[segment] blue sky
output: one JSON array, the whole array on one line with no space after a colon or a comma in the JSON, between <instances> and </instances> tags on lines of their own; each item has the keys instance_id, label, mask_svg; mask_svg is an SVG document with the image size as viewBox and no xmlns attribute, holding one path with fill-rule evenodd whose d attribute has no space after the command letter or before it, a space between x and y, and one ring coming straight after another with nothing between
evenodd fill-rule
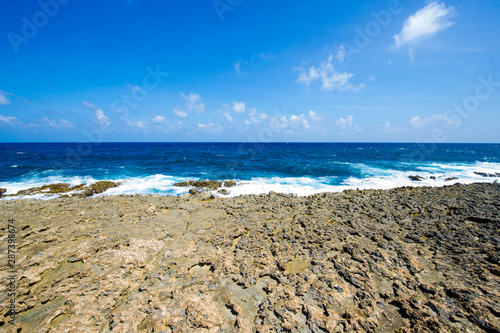
<instances>
[{"instance_id":1,"label":"blue sky","mask_svg":"<svg viewBox=\"0 0 500 333\"><path fill-rule=\"evenodd\" d=\"M257 0L163 1L141 0L43 0L3 2L0 14L0 142L214 141L267 142L318 141L323 142L500 142L500 63L500 3L496 0L476 2L457 0L433 1L401 0L341 2L332 0L272 2Z\"/></svg>"}]
</instances>

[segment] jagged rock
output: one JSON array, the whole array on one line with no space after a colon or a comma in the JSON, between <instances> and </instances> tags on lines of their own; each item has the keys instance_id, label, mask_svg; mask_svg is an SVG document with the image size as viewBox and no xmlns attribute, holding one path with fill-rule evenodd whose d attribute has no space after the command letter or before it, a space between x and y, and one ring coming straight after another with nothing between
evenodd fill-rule
<instances>
[{"instance_id":1,"label":"jagged rock","mask_svg":"<svg viewBox=\"0 0 500 333\"><path fill-rule=\"evenodd\" d=\"M473 173L481 176L484 177L500 177L500 173L491 174L482 172L475 172Z\"/></svg>"},{"instance_id":2,"label":"jagged rock","mask_svg":"<svg viewBox=\"0 0 500 333\"><path fill-rule=\"evenodd\" d=\"M409 179L413 181L420 181L424 180L424 178L418 175L412 175L408 176Z\"/></svg>"},{"instance_id":3,"label":"jagged rock","mask_svg":"<svg viewBox=\"0 0 500 333\"><path fill-rule=\"evenodd\" d=\"M112 196L104 198L71 197L52 200L0 200L0 221L16 218L18 257L17 263L16 328L8 325L5 307L0 310L1 329L27 332L79 332L83 324L90 331L142 332L252 332L261 331L332 332L495 332L499 330L500 232L499 217L500 185L483 183L467 185L457 184L440 188L423 187L326 193L304 197L282 194L246 195L233 198L217 198L208 193L187 194L179 197L139 196ZM5 281L10 274L7 265L0 267L0 279Z\"/></svg>"},{"instance_id":4,"label":"jagged rock","mask_svg":"<svg viewBox=\"0 0 500 333\"><path fill-rule=\"evenodd\" d=\"M209 191L216 190L223 186L228 187L232 187L236 185L235 181L228 180L223 182L224 181L207 180L203 180L195 181L191 180L186 182L186 181L175 183L172 185L182 187L195 187L188 191L192 194Z\"/></svg>"},{"instance_id":5,"label":"jagged rock","mask_svg":"<svg viewBox=\"0 0 500 333\"><path fill-rule=\"evenodd\" d=\"M84 190L83 195L87 196L91 196L95 194L98 194L103 193L110 188L119 187L120 183L109 181L100 181L91 185L87 188Z\"/></svg>"},{"instance_id":6,"label":"jagged rock","mask_svg":"<svg viewBox=\"0 0 500 333\"><path fill-rule=\"evenodd\" d=\"M224 184L225 187L232 187L236 185L236 182L235 181L227 180L229 181L225 181Z\"/></svg>"},{"instance_id":7,"label":"jagged rock","mask_svg":"<svg viewBox=\"0 0 500 333\"><path fill-rule=\"evenodd\" d=\"M0 197L2 197L4 193L8 192L6 191L8 190L4 188L0 188Z\"/></svg>"}]
</instances>

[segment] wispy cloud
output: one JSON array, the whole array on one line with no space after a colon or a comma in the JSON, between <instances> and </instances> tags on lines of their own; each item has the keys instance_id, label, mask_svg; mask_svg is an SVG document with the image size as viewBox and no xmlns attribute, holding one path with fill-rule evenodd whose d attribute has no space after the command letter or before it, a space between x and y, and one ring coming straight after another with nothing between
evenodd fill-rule
<instances>
[{"instance_id":1,"label":"wispy cloud","mask_svg":"<svg viewBox=\"0 0 500 333\"><path fill-rule=\"evenodd\" d=\"M394 126L388 121L386 121L383 126L381 126L382 131L386 133L387 134L391 134L401 132L403 132L407 130L407 128L400 126ZM379 127L379 128L381 127L377 126L375 127Z\"/></svg>"},{"instance_id":2,"label":"wispy cloud","mask_svg":"<svg viewBox=\"0 0 500 333\"><path fill-rule=\"evenodd\" d=\"M111 125L111 121L109 119L100 108L97 108L95 111L95 116L100 125L107 127Z\"/></svg>"},{"instance_id":3,"label":"wispy cloud","mask_svg":"<svg viewBox=\"0 0 500 333\"><path fill-rule=\"evenodd\" d=\"M321 120L321 118L315 111L311 110L310 110L308 114L311 119L312 120L317 121Z\"/></svg>"},{"instance_id":4,"label":"wispy cloud","mask_svg":"<svg viewBox=\"0 0 500 333\"><path fill-rule=\"evenodd\" d=\"M223 127L220 125L218 125L213 122L208 122L210 123L202 124L204 123L199 123L197 126L198 129L201 130L212 133L219 133L223 131Z\"/></svg>"},{"instance_id":5,"label":"wispy cloud","mask_svg":"<svg viewBox=\"0 0 500 333\"><path fill-rule=\"evenodd\" d=\"M98 108L93 104L89 102L85 101L83 101L82 104L83 105L90 108L94 109L94 110Z\"/></svg>"},{"instance_id":6,"label":"wispy cloud","mask_svg":"<svg viewBox=\"0 0 500 333\"><path fill-rule=\"evenodd\" d=\"M181 93L181 95L185 101L185 106L184 110L178 109L177 108L173 110L174 114L179 117L185 118L188 117L188 113L201 113L205 112L205 106L202 102L200 95L195 93L191 93L188 95L183 94L185 93Z\"/></svg>"},{"instance_id":7,"label":"wispy cloud","mask_svg":"<svg viewBox=\"0 0 500 333\"><path fill-rule=\"evenodd\" d=\"M16 117L8 116L4 116L0 115L0 125L3 124L5 124L11 126L15 126L23 123L18 119Z\"/></svg>"},{"instance_id":8,"label":"wispy cloud","mask_svg":"<svg viewBox=\"0 0 500 333\"><path fill-rule=\"evenodd\" d=\"M451 26L454 22L450 20L457 14L453 6L446 7L444 3L440 3L433 1L409 17L404 23L402 31L398 34L394 36L395 43L395 47L400 47L404 45L411 44L434 35L440 31L444 30Z\"/></svg>"},{"instance_id":9,"label":"wispy cloud","mask_svg":"<svg viewBox=\"0 0 500 333\"><path fill-rule=\"evenodd\" d=\"M295 69L299 72L298 82L305 84L306 87L310 87L311 84L317 81L321 82L321 89L325 91L331 91L335 89L342 91L351 91L355 92L364 88L366 84L360 84L356 85L351 83L350 79L355 75L351 73L341 73L336 71L333 66L334 55L329 55L328 59L321 63L320 67L312 66L307 69L300 67Z\"/></svg>"},{"instance_id":10,"label":"wispy cloud","mask_svg":"<svg viewBox=\"0 0 500 333\"><path fill-rule=\"evenodd\" d=\"M414 48L410 48L408 51L409 56L409 60L412 62L416 61L415 60L415 53L413 49Z\"/></svg>"},{"instance_id":11,"label":"wispy cloud","mask_svg":"<svg viewBox=\"0 0 500 333\"><path fill-rule=\"evenodd\" d=\"M343 45L341 45L337 48L335 56L337 60L338 61L342 63L346 62L345 61L345 46Z\"/></svg>"},{"instance_id":12,"label":"wispy cloud","mask_svg":"<svg viewBox=\"0 0 500 333\"><path fill-rule=\"evenodd\" d=\"M91 103L87 101L82 101L82 105L92 109L95 110L95 120L102 126L107 127L111 125L112 124L110 119L104 114L103 110L92 103Z\"/></svg>"},{"instance_id":13,"label":"wispy cloud","mask_svg":"<svg viewBox=\"0 0 500 333\"><path fill-rule=\"evenodd\" d=\"M449 118L444 114L440 113L428 118L423 119L418 116L413 117L410 121L412 127L416 128L420 128L435 122L438 121L444 121L446 127L448 127L455 126L460 124L460 121L453 120Z\"/></svg>"},{"instance_id":14,"label":"wispy cloud","mask_svg":"<svg viewBox=\"0 0 500 333\"><path fill-rule=\"evenodd\" d=\"M6 91L0 89L0 105L7 105L11 103L12 101L11 102L12 96L14 99L21 100L26 103L30 103L30 101L25 98Z\"/></svg>"},{"instance_id":15,"label":"wispy cloud","mask_svg":"<svg viewBox=\"0 0 500 333\"><path fill-rule=\"evenodd\" d=\"M77 126L73 123L65 119L61 119L57 120L53 119L49 119L48 117L44 117L41 121L40 119L39 125L45 127L49 127L58 130L67 129L76 127Z\"/></svg>"},{"instance_id":16,"label":"wispy cloud","mask_svg":"<svg viewBox=\"0 0 500 333\"><path fill-rule=\"evenodd\" d=\"M361 131L361 130L358 125L354 122L354 119L352 115L348 115L344 118L345 117L340 117L335 123L335 127L340 128L342 132L346 133L350 133L353 134Z\"/></svg>"},{"instance_id":17,"label":"wispy cloud","mask_svg":"<svg viewBox=\"0 0 500 333\"><path fill-rule=\"evenodd\" d=\"M348 114L345 118L339 117L341 118L337 120L335 124L335 126L343 128L351 127L353 124L353 116L349 115Z\"/></svg>"},{"instance_id":18,"label":"wispy cloud","mask_svg":"<svg viewBox=\"0 0 500 333\"><path fill-rule=\"evenodd\" d=\"M233 123L234 120L232 116L230 115L229 110L229 105L225 104L223 104L223 109L225 110L218 109L215 115L223 115L226 119L228 122Z\"/></svg>"},{"instance_id":19,"label":"wispy cloud","mask_svg":"<svg viewBox=\"0 0 500 333\"><path fill-rule=\"evenodd\" d=\"M260 123L270 118L269 117L266 113L259 113L257 109L255 108L249 108L248 110L248 114L249 118L246 120L245 121L245 125L255 125Z\"/></svg>"},{"instance_id":20,"label":"wispy cloud","mask_svg":"<svg viewBox=\"0 0 500 333\"><path fill-rule=\"evenodd\" d=\"M238 74L241 73L241 62L239 61L237 61L233 63L235 69Z\"/></svg>"},{"instance_id":21,"label":"wispy cloud","mask_svg":"<svg viewBox=\"0 0 500 333\"><path fill-rule=\"evenodd\" d=\"M131 128L136 128L146 130L149 128L149 124L147 121L135 120L137 121L132 121L128 119L125 119L124 121L127 126Z\"/></svg>"},{"instance_id":22,"label":"wispy cloud","mask_svg":"<svg viewBox=\"0 0 500 333\"><path fill-rule=\"evenodd\" d=\"M0 105L7 105L11 103L11 102L1 90L0 92Z\"/></svg>"},{"instance_id":23,"label":"wispy cloud","mask_svg":"<svg viewBox=\"0 0 500 333\"><path fill-rule=\"evenodd\" d=\"M281 130L285 130L285 133L291 134L294 130L303 129L307 130L311 128L304 114L299 115L283 116L270 116L270 127Z\"/></svg>"},{"instance_id":24,"label":"wispy cloud","mask_svg":"<svg viewBox=\"0 0 500 333\"><path fill-rule=\"evenodd\" d=\"M259 61L268 61L273 59L274 55L273 54L268 52L269 53L261 53L253 55L252 57L247 60L245 60L241 58L234 62L233 63L235 70L238 74L242 73L241 68L242 70L242 65L245 65L253 63Z\"/></svg>"}]
</instances>

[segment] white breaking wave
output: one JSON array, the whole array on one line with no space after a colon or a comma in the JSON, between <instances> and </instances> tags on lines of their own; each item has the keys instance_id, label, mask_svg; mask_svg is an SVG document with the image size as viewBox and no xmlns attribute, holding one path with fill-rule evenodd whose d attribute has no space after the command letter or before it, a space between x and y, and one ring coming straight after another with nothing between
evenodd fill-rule
<instances>
[{"instance_id":1,"label":"white breaking wave","mask_svg":"<svg viewBox=\"0 0 500 333\"><path fill-rule=\"evenodd\" d=\"M471 164L450 163L446 164L434 163L415 165L405 164L407 168L413 167L413 171L405 171L379 168L359 163L354 163L350 166L357 171L362 177L349 177L343 180L336 177L258 177L247 180L241 180L235 179L237 185L226 189L231 197L248 194L264 194L272 191L280 193L293 194L304 196L325 192L339 192L349 189L388 189L405 186L441 186L459 183L468 184L476 182L492 182L500 180L500 163L482 162ZM141 194L180 195L189 192L189 187L179 187L172 185L177 182L191 180L187 178L158 174L149 176L142 176L118 179L95 179L91 177L73 177L49 176L11 183L0 182L0 187L8 190L6 194L14 194L21 190L53 183L69 183L73 186L84 183L91 184L101 180L109 180L123 183L118 187L112 188L100 195ZM3 198L1 199L24 198L52 199L58 195L45 196L41 193L34 196L14 197ZM408 176L418 176L423 177L422 181L412 181ZM477 173L496 175L493 177L485 177ZM217 191L212 191L214 195L225 197Z\"/></svg>"}]
</instances>

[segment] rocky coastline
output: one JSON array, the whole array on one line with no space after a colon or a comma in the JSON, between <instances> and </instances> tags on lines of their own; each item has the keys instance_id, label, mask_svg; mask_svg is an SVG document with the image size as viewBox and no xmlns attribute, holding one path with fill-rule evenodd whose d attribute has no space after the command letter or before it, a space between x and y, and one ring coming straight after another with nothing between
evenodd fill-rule
<instances>
[{"instance_id":1,"label":"rocky coastline","mask_svg":"<svg viewBox=\"0 0 500 333\"><path fill-rule=\"evenodd\" d=\"M468 185L455 184L443 187L408 187L389 190L350 190L339 193L325 193L304 197L274 193L223 198L196 191L178 198L147 195L90 196L84 195L46 200L0 200L1 260L0 280L5 281L13 274L7 265L8 221L12 221L16 231L15 300L16 312L15 323L10 325L8 307L1 308L0 331L13 332L399 332L500 332L500 184L479 183ZM2 283L0 290L2 304L6 303L8 284Z\"/></svg>"}]
</instances>

